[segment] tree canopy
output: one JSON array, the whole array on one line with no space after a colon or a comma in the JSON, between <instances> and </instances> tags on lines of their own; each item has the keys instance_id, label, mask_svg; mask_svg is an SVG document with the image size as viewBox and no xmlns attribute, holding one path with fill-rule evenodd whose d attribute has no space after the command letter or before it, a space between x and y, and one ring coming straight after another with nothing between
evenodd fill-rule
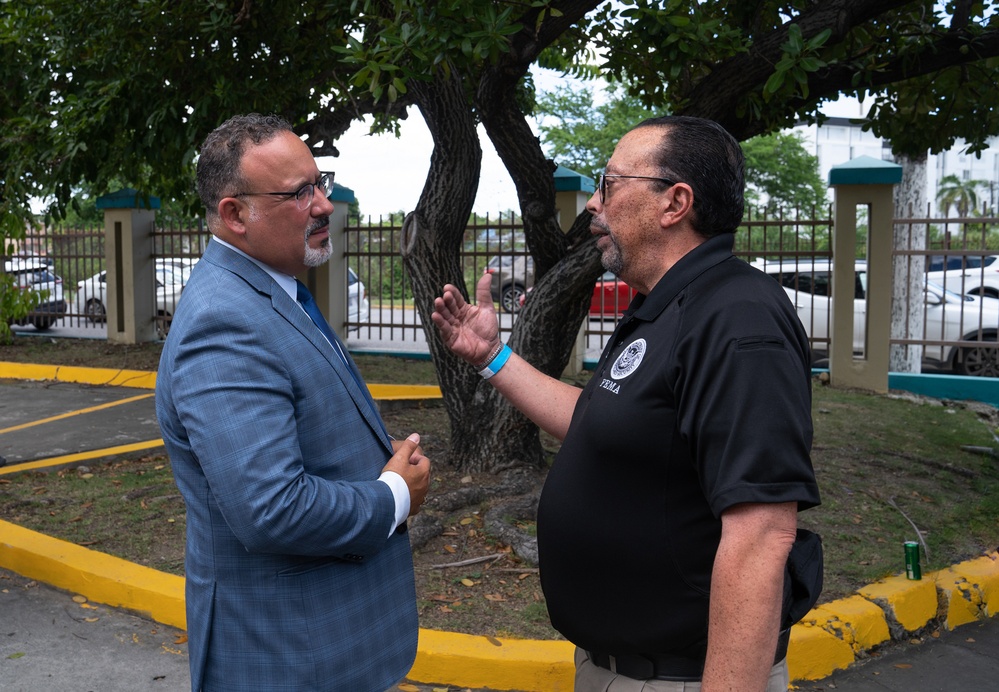
<instances>
[{"instance_id":1,"label":"tree canopy","mask_svg":"<svg viewBox=\"0 0 999 692\"><path fill-rule=\"evenodd\" d=\"M718 0L356 0L269 0L33 0L0 3L0 118L0 208L4 235L17 235L32 196L51 197L63 205L81 183L100 188L115 178L159 197L191 200L191 168L198 146L209 130L234 113L261 111L284 115L319 155L336 155L336 140L354 121L370 114L383 130L416 107L428 125L436 147L420 201L407 217L401 251L412 276L418 312L427 326L433 298L445 282L463 285L457 254L476 191L481 154L476 128L481 123L516 185L529 246L535 260L536 284L510 339L512 347L543 371L557 376L567 363L599 265L584 213L566 235L557 222L551 163L526 120L534 106L531 64L616 81L648 110L708 117L721 123L740 140L786 128L799 120L821 120L820 105L843 94L875 98L866 124L902 150L945 150L960 136L976 151L998 128L999 18L994 1L827 0L823 2ZM450 355L432 332L428 338L454 431L451 462L472 468L540 467L544 460L536 428L505 407L491 388Z\"/></svg>"}]
</instances>

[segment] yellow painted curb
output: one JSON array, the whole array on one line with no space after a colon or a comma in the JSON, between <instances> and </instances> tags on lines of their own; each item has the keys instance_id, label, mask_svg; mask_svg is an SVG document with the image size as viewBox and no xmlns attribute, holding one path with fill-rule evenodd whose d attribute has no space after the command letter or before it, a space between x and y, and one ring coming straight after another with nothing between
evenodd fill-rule
<instances>
[{"instance_id":1,"label":"yellow painted curb","mask_svg":"<svg viewBox=\"0 0 999 692\"><path fill-rule=\"evenodd\" d=\"M44 535L4 521L0 521L0 565L26 577L84 596L91 600L141 613L158 622L183 629L186 625L184 605L184 579Z\"/></svg>"},{"instance_id":2,"label":"yellow painted curb","mask_svg":"<svg viewBox=\"0 0 999 692\"><path fill-rule=\"evenodd\" d=\"M66 366L27 364L10 362L0 362L0 379L49 380L97 385L120 386L143 389L155 389L156 372L152 372L118 369L108 369Z\"/></svg>"},{"instance_id":3,"label":"yellow painted curb","mask_svg":"<svg viewBox=\"0 0 999 692\"><path fill-rule=\"evenodd\" d=\"M0 379L17 379L37 381L56 381L96 385L118 386L142 389L155 389L156 372L48 365L27 364L11 362L0 362ZM439 386L419 385L367 384L373 399L390 401L443 398Z\"/></svg>"},{"instance_id":4,"label":"yellow painted curb","mask_svg":"<svg viewBox=\"0 0 999 692\"><path fill-rule=\"evenodd\" d=\"M855 662L856 658L853 649L846 641L808 620L811 613L805 619L792 627L787 658L790 680L818 680L826 677L837 670L845 669Z\"/></svg>"},{"instance_id":5,"label":"yellow painted curb","mask_svg":"<svg viewBox=\"0 0 999 692\"><path fill-rule=\"evenodd\" d=\"M417 682L446 684L461 687L487 687L491 689L555 692L572 692L574 679L573 645L566 641L548 641L505 639L421 629L419 633L419 646L416 660L407 678Z\"/></svg>"},{"instance_id":6,"label":"yellow painted curb","mask_svg":"<svg viewBox=\"0 0 999 692\"><path fill-rule=\"evenodd\" d=\"M960 625L969 623L982 618L994 616L999 610L999 551L994 551L980 558L962 563L936 573L934 577L937 588L944 598L944 621L947 628L952 629Z\"/></svg>"},{"instance_id":7,"label":"yellow painted curb","mask_svg":"<svg viewBox=\"0 0 999 692\"><path fill-rule=\"evenodd\" d=\"M937 616L938 604L936 585L934 579L910 580L902 575L888 578L862 588L857 593L877 604L907 632L913 632L927 625Z\"/></svg>"}]
</instances>

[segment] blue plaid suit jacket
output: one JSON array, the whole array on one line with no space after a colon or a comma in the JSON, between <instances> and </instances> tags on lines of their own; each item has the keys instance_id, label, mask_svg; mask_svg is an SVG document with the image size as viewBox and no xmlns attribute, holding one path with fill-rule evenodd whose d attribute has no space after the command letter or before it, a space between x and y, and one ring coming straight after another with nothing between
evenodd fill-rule
<instances>
[{"instance_id":1,"label":"blue plaid suit jacket","mask_svg":"<svg viewBox=\"0 0 999 692\"><path fill-rule=\"evenodd\" d=\"M156 390L157 415L176 481L187 505L186 604L192 690L345 690L384 690L404 676L415 658L418 627L410 545L403 527L389 536L394 520L394 502L388 486L376 480L392 451L376 416L344 364L301 308L258 266L221 244L211 241L185 289L162 354Z\"/></svg>"}]
</instances>

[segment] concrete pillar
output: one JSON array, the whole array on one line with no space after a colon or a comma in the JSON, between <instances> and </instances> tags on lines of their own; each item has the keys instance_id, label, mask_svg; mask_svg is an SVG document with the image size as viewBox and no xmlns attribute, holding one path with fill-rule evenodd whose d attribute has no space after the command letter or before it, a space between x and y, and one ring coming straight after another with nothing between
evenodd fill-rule
<instances>
[{"instance_id":1,"label":"concrete pillar","mask_svg":"<svg viewBox=\"0 0 999 692\"><path fill-rule=\"evenodd\" d=\"M585 205L596 189L593 179L558 165L554 175L556 198L556 206L560 226L563 232L568 232L577 216L585 210ZM580 328L564 373L570 376L574 376L583 371L586 348L585 334L586 328L585 322Z\"/></svg>"},{"instance_id":2,"label":"concrete pillar","mask_svg":"<svg viewBox=\"0 0 999 692\"><path fill-rule=\"evenodd\" d=\"M298 277L307 286L314 297L320 310L339 337L345 342L347 337L347 308L348 264L345 256L346 244L344 235L350 203L356 201L353 190L334 183L334 188L328 198L334 205L334 210L330 216L330 241L332 252L330 260L319 267L312 268Z\"/></svg>"},{"instance_id":3,"label":"concrete pillar","mask_svg":"<svg viewBox=\"0 0 999 692\"><path fill-rule=\"evenodd\" d=\"M107 339L112 342L132 344L159 340L155 320L155 269L152 240L155 222L155 209L160 208L160 200L154 196L144 200L134 189L125 189L100 197L96 202L97 209L104 210L105 233L106 279L104 287L104 300L107 322Z\"/></svg>"},{"instance_id":4,"label":"concrete pillar","mask_svg":"<svg viewBox=\"0 0 999 692\"><path fill-rule=\"evenodd\" d=\"M863 156L830 169L829 183L835 191L833 238L833 283L830 331L830 385L864 389L882 393L888 391L888 381L892 286L893 186L901 181L902 166L889 162ZM855 321L855 262L857 258L857 207L866 206L868 210L867 270L866 310L864 316L865 344L863 356L854 356L853 349Z\"/></svg>"}]
</instances>

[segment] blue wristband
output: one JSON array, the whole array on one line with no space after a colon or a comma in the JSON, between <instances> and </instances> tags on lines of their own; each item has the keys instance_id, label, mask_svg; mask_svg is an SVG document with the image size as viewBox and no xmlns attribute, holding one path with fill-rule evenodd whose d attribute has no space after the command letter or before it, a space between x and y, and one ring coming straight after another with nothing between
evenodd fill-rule
<instances>
[{"instance_id":1,"label":"blue wristband","mask_svg":"<svg viewBox=\"0 0 999 692\"><path fill-rule=\"evenodd\" d=\"M507 345L504 345L500 351L484 368L479 371L479 375L488 380L499 372L501 368L505 365L512 353L512 349Z\"/></svg>"}]
</instances>

